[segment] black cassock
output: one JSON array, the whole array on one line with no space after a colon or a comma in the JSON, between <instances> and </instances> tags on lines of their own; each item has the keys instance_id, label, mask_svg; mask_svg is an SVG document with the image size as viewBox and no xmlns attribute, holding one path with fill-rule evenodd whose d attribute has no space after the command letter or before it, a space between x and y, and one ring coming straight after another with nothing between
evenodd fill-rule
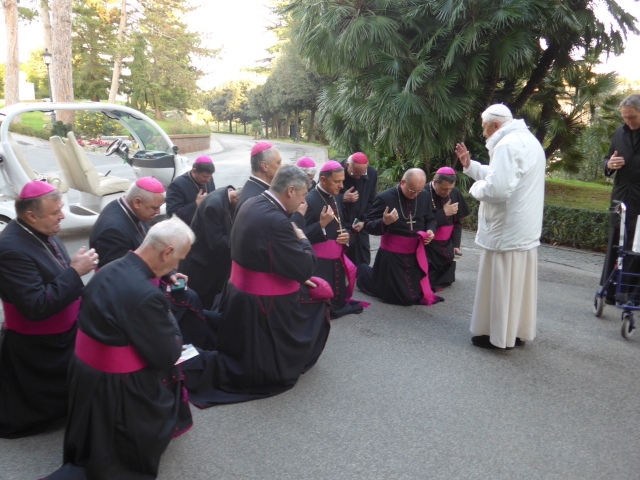
<instances>
[{"instance_id":1,"label":"black cassock","mask_svg":"<svg viewBox=\"0 0 640 480\"><path fill-rule=\"evenodd\" d=\"M123 197L108 204L101 212L91 232L90 239L90 247L95 249L99 256L99 267L101 268L113 261L122 258L130 251L136 250L142 243L148 229L148 225L139 221L135 215L128 209ZM203 310L200 300L196 292L190 289L167 293L165 284L160 282L160 290L172 301L172 310L181 328L185 344L191 343L201 348L213 348L215 341L215 333L216 315Z\"/></svg>"},{"instance_id":2,"label":"black cassock","mask_svg":"<svg viewBox=\"0 0 640 480\"><path fill-rule=\"evenodd\" d=\"M184 362L183 367L191 402L199 407L204 408L219 404L241 402L276 395L293 387L301 374L316 362L326 341L330 326L326 317L327 305L320 302L301 306L301 292L275 296L250 294L237 289L230 279L224 288L221 301L222 320L216 352L202 352L199 356ZM274 273L298 282L303 282L311 277L317 261L309 241L297 239L289 218L275 200L264 193L247 201L237 213L231 235L231 257L241 267L257 272Z\"/></svg>"},{"instance_id":3,"label":"black cassock","mask_svg":"<svg viewBox=\"0 0 640 480\"><path fill-rule=\"evenodd\" d=\"M238 212L240 207L249 199L259 195L265 191L269 189L269 184L256 177L252 175L247 181L244 185L240 194L237 206L236 207L236 212Z\"/></svg>"},{"instance_id":4,"label":"black cassock","mask_svg":"<svg viewBox=\"0 0 640 480\"><path fill-rule=\"evenodd\" d=\"M249 199L262 194L269 189L269 184L252 175L244 185L239 197L235 212L238 212L241 205ZM298 212L294 212L291 216L291 221L295 222L299 228L304 229L304 217Z\"/></svg>"},{"instance_id":5,"label":"black cassock","mask_svg":"<svg viewBox=\"0 0 640 480\"><path fill-rule=\"evenodd\" d=\"M191 225L196 240L187 256L181 265L180 271L189 277L189 286L198 293L204 308L211 309L215 296L222 292L223 286L229 276L231 266L230 241L233 213L229 199L228 190L234 188L229 185L213 192L204 199L197 210Z\"/></svg>"},{"instance_id":6,"label":"black cassock","mask_svg":"<svg viewBox=\"0 0 640 480\"><path fill-rule=\"evenodd\" d=\"M371 210L374 201L377 194L377 173L376 169L370 166L367 167L367 174L357 179L351 177L348 173L346 160L341 163L345 170L345 178L341 195L354 186L359 195L358 201L350 203L343 202L343 220L344 226L350 230L351 236L350 246L347 252L348 258L357 266L363 263L369 265L371 261L370 244L369 234L363 229L359 232L355 232L351 228L355 220L364 221Z\"/></svg>"},{"instance_id":7,"label":"black cassock","mask_svg":"<svg viewBox=\"0 0 640 480\"><path fill-rule=\"evenodd\" d=\"M106 479L153 479L157 476L160 457L172 439L189 429L192 423L188 402L183 392L182 374L179 367L173 365L180 356L182 343L179 328L169 309L169 302L148 280L154 276L147 264L131 251L125 257L110 264L98 272L89 283L84 292L78 327L84 334L103 345L114 347L132 346L148 366L129 373L108 373L91 367L74 355L69 368L70 402L64 445L64 467L50 476L51 480L81 478L80 471L85 470L86 477L93 480Z\"/></svg>"},{"instance_id":8,"label":"black cassock","mask_svg":"<svg viewBox=\"0 0 640 480\"><path fill-rule=\"evenodd\" d=\"M454 248L460 248L462 228L461 220L471 214L462 193L455 186L447 198L436 195L432 182L430 182L425 189L429 195L433 214L436 220L438 228L442 227L453 226L452 236L447 240L433 240L425 247L429 264L429 274L431 286L434 288L450 286L455 280L456 263L454 259ZM458 203L458 211L456 215L449 217L445 216L444 206L450 199L452 203Z\"/></svg>"},{"instance_id":9,"label":"black cassock","mask_svg":"<svg viewBox=\"0 0 640 480\"><path fill-rule=\"evenodd\" d=\"M198 185L193 179L190 172L187 172L175 178L168 187L166 195L166 208L168 216L176 215L188 225L190 225L197 208L196 201L197 196L202 189L208 194L215 190L215 184L213 178L204 185Z\"/></svg>"},{"instance_id":10,"label":"black cassock","mask_svg":"<svg viewBox=\"0 0 640 480\"><path fill-rule=\"evenodd\" d=\"M66 416L68 392L67 383L67 370L74 348L76 326L63 333L47 335L29 335L6 329L4 325L0 333L0 438L13 438L34 434L45 430ZM84 285L76 270L62 265L55 257L56 252L48 242L48 237L30 229L28 233L14 219L6 227L0 236L0 296L3 302L11 303L22 316L35 322L41 321L61 311L79 298ZM68 267L70 259L61 241L56 237L51 237L63 261Z\"/></svg>"},{"instance_id":11,"label":"black cassock","mask_svg":"<svg viewBox=\"0 0 640 480\"><path fill-rule=\"evenodd\" d=\"M339 234L338 230L340 226L337 219L342 220L342 227L347 232L344 221L341 217L342 213L342 197L331 195L323 191L318 186L308 193L306 199L308 206L304 219L306 227L304 228L305 234L312 244L320 244L328 240L336 240ZM331 300L331 318L336 318L353 313L361 313L363 309L361 302L347 300L347 273L341 259L332 259L318 258L317 266L314 275L326 280L333 290L334 296ZM323 232L320 222L320 216L323 208L330 206L334 213L336 218L329 222ZM354 234L350 234L351 240Z\"/></svg>"},{"instance_id":12,"label":"black cassock","mask_svg":"<svg viewBox=\"0 0 640 480\"><path fill-rule=\"evenodd\" d=\"M425 275L419 265L415 254L404 254L394 253L380 248L375 259L373 269L366 265L359 265L358 270L358 286L363 292L379 297L388 303L403 305L419 304L423 296L420 281ZM424 190L414 199L409 199L403 195L401 188L397 185L381 193L376 197L371 211L365 222L365 228L370 234L375 235L394 234L399 236L416 238L418 231L436 231L436 222L432 212L429 195ZM390 213L395 207L399 216L397 221L387 226L383 224L383 213L387 207ZM414 222L412 230L409 222L409 214Z\"/></svg>"}]
</instances>

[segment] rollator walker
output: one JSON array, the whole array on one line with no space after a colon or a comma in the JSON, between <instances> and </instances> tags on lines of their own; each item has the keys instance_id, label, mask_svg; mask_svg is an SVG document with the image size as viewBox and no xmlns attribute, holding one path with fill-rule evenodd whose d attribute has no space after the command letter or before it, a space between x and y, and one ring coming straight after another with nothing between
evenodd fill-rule
<instances>
[{"instance_id":1,"label":"rollator walker","mask_svg":"<svg viewBox=\"0 0 640 480\"><path fill-rule=\"evenodd\" d=\"M611 212L620 215L620 227L619 244L613 248L617 248L617 261L612 272L602 287L596 294L594 300L594 315L599 318L603 313L607 289L612 284L616 285L615 299L617 308L622 310L621 319L621 335L627 340L636 332L634 312L640 309L640 273L630 273L632 264L640 265L640 252L633 250L639 250L632 239L626 239L626 204L619 202L611 207ZM629 249L630 244L634 246Z\"/></svg>"}]
</instances>

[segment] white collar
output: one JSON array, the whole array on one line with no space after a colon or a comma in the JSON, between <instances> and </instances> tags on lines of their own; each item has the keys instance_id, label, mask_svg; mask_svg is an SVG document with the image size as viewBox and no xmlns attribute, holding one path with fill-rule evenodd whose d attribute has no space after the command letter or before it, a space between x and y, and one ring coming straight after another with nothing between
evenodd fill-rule
<instances>
[{"instance_id":1,"label":"white collar","mask_svg":"<svg viewBox=\"0 0 640 480\"><path fill-rule=\"evenodd\" d=\"M326 194L332 196L332 195L323 188L321 186L319 182L316 185L317 188Z\"/></svg>"},{"instance_id":2,"label":"white collar","mask_svg":"<svg viewBox=\"0 0 640 480\"><path fill-rule=\"evenodd\" d=\"M260 178L255 176L256 175L250 174L250 179L253 179L265 185L269 186L269 184Z\"/></svg>"}]
</instances>

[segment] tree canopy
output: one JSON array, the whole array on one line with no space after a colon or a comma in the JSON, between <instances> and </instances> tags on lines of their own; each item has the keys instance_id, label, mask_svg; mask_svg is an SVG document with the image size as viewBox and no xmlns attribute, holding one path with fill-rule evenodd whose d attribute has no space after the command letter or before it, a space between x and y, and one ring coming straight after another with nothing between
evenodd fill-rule
<instances>
[{"instance_id":1,"label":"tree canopy","mask_svg":"<svg viewBox=\"0 0 640 480\"><path fill-rule=\"evenodd\" d=\"M291 42L298 47L303 60L316 70L336 80L321 93L320 112L329 139L344 151L366 150L395 163L405 162L426 167L449 162L455 144L470 137L476 139L475 152L480 154L479 115L489 104L504 102L517 115L535 114L548 153L559 129L549 128L552 116L568 115L561 109L525 109L543 93L549 93L558 104L561 96L548 92L549 83L566 84L575 55L593 58L604 52L616 54L623 50L623 39L628 32L638 33L633 19L612 0L605 1L615 20L614 25L606 25L595 17L593 0L390 0L293 0L282 11L291 18Z\"/></svg>"}]
</instances>

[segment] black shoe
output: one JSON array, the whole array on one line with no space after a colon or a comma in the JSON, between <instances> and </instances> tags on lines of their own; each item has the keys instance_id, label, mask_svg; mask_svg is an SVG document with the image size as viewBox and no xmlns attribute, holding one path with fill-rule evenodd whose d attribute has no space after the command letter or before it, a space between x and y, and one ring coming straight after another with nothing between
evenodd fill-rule
<instances>
[{"instance_id":1,"label":"black shoe","mask_svg":"<svg viewBox=\"0 0 640 480\"><path fill-rule=\"evenodd\" d=\"M612 299L605 297L604 302L607 305L616 305L616 303L615 299Z\"/></svg>"},{"instance_id":2,"label":"black shoe","mask_svg":"<svg viewBox=\"0 0 640 480\"><path fill-rule=\"evenodd\" d=\"M525 346L525 341L522 340L518 337L516 337L515 344L515 346Z\"/></svg>"},{"instance_id":3,"label":"black shoe","mask_svg":"<svg viewBox=\"0 0 640 480\"><path fill-rule=\"evenodd\" d=\"M494 349L501 349L490 342L490 337L487 335L481 335L479 336L472 336L471 340L473 345L481 348Z\"/></svg>"}]
</instances>

